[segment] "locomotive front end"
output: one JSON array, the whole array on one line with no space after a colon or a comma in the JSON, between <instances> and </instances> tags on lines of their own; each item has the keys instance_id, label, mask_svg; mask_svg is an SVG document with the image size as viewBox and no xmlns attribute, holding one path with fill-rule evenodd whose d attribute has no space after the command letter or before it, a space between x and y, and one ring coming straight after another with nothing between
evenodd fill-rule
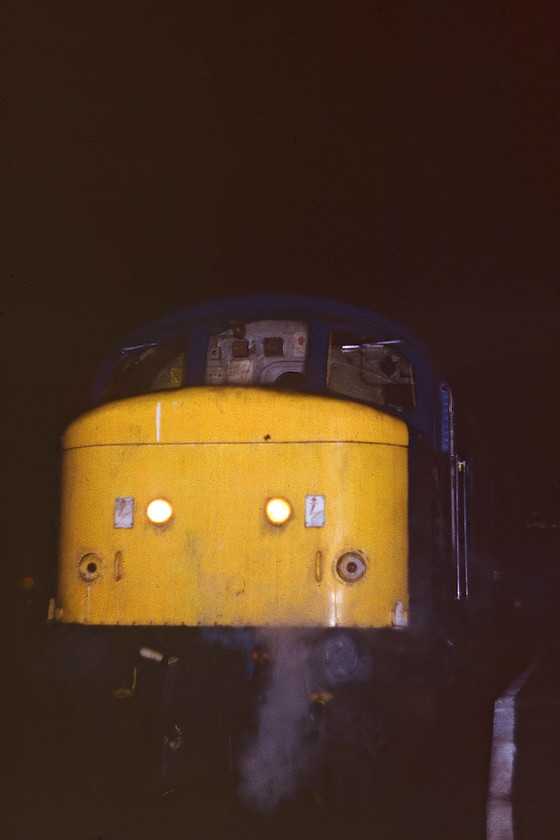
<instances>
[{"instance_id":1,"label":"locomotive front end","mask_svg":"<svg viewBox=\"0 0 560 840\"><path fill-rule=\"evenodd\" d=\"M269 808L304 785L315 786L348 748L370 761L399 704L394 698L407 693L405 673L414 663L420 616L427 616L433 576L432 531L434 464L431 447L442 435L434 434L435 379L422 349L401 326L344 304L280 297L223 301L181 311L139 330L112 350L100 370L92 397L94 408L71 424L64 437L60 558L54 618L73 637L98 639L105 674L125 670L128 689L117 689L116 697L161 695L162 775L183 760L198 774L213 737L228 754L220 759L223 772L236 778L244 801Z\"/></svg>"},{"instance_id":2,"label":"locomotive front end","mask_svg":"<svg viewBox=\"0 0 560 840\"><path fill-rule=\"evenodd\" d=\"M143 395L102 405L74 422L64 437L62 535L56 618L61 622L96 625L144 625L206 627L384 628L405 625L408 607L408 428L402 420L369 406L320 395L256 388L206 386Z\"/></svg>"}]
</instances>

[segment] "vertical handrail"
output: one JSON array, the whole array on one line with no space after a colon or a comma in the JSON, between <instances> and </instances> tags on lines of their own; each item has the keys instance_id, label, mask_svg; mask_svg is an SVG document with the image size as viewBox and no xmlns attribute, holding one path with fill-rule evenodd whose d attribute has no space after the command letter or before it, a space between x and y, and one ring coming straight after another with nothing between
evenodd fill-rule
<instances>
[{"instance_id":1,"label":"vertical handrail","mask_svg":"<svg viewBox=\"0 0 560 840\"><path fill-rule=\"evenodd\" d=\"M462 546L463 552L463 562L464 588L465 598L469 599L469 561L468 526L468 466L466 460L462 460L458 465L462 479L461 481L462 497L462 518L463 540Z\"/></svg>"},{"instance_id":2,"label":"vertical handrail","mask_svg":"<svg viewBox=\"0 0 560 840\"><path fill-rule=\"evenodd\" d=\"M456 571L456 596L457 600L469 599L469 567L468 544L468 499L467 476L467 462L457 455L455 447L455 408L453 395L451 390L447 388L448 396L449 438L450 496L451 549Z\"/></svg>"},{"instance_id":3,"label":"vertical handrail","mask_svg":"<svg viewBox=\"0 0 560 840\"><path fill-rule=\"evenodd\" d=\"M468 468L467 461L456 459L457 493L457 501L456 505L457 513L457 553L458 559L457 563L460 574L460 598L469 599L469 562L468 529L468 491L467 482Z\"/></svg>"},{"instance_id":4,"label":"vertical handrail","mask_svg":"<svg viewBox=\"0 0 560 840\"><path fill-rule=\"evenodd\" d=\"M450 535L452 555L455 562L456 572L456 596L457 600L461 600L463 596L462 585L461 563L459 541L459 508L457 468L457 457L455 451L455 414L453 393L447 385L449 428L449 456L450 478L450 517L451 533Z\"/></svg>"}]
</instances>

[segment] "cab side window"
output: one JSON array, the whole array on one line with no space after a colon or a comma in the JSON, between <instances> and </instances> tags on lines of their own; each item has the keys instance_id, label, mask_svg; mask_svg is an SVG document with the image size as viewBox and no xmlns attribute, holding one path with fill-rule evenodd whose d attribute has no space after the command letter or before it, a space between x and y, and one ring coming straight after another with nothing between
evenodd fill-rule
<instances>
[{"instance_id":1,"label":"cab side window","mask_svg":"<svg viewBox=\"0 0 560 840\"><path fill-rule=\"evenodd\" d=\"M186 358L186 337L182 337L160 344L149 344L122 350L127 354L111 374L103 395L105 402L156 391L172 389L181 387Z\"/></svg>"},{"instance_id":2,"label":"cab side window","mask_svg":"<svg viewBox=\"0 0 560 840\"><path fill-rule=\"evenodd\" d=\"M332 392L381 407L385 407L405 413L413 410L416 402L414 373L410 362L400 351L398 343L382 342L352 331L339 329L332 332L330 337L327 368L327 386Z\"/></svg>"}]
</instances>

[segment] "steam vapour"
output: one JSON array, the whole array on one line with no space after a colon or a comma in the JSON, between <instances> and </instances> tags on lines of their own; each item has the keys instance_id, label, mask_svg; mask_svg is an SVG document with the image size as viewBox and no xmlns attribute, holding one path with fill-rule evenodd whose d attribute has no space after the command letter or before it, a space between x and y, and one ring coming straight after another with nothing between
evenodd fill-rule
<instances>
[{"instance_id":1,"label":"steam vapour","mask_svg":"<svg viewBox=\"0 0 560 840\"><path fill-rule=\"evenodd\" d=\"M258 712L256 734L241 757L239 770L241 775L240 794L245 803L256 810L265 811L272 810L283 800L292 798L311 767L313 759L313 745L310 737L312 724L310 708L308 669L309 652L307 642L299 630L277 629L263 633L263 639L270 656L268 679Z\"/></svg>"}]
</instances>

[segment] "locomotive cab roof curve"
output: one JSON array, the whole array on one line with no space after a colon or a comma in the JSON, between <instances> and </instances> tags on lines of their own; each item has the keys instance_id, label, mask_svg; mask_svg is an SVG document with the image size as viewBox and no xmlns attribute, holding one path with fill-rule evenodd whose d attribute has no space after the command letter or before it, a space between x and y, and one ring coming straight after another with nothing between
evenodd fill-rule
<instances>
[{"instance_id":1,"label":"locomotive cab roof curve","mask_svg":"<svg viewBox=\"0 0 560 840\"><path fill-rule=\"evenodd\" d=\"M429 349L401 324L364 308L322 297L278 294L224 298L191 306L166 315L132 332L109 351L96 377L92 395L92 405L96 406L107 400L106 389L111 376L122 362L140 351L185 338L190 344L181 386L185 387L205 385L204 372L209 337L216 324L231 325L257 321L290 319L307 324L309 332L309 348L304 380L298 390L341 398L328 387L326 379L327 356L329 351L329 338L337 329L342 334L367 336L368 343L360 346L392 348L410 363L413 372L415 399L403 412L402 407L388 405L382 408L386 412L402 418L412 430L426 436L437 450L450 451L450 421L449 390L445 380L432 360ZM343 398L361 402L368 401L348 394ZM353 347L348 345L343 351L353 351Z\"/></svg>"}]
</instances>

